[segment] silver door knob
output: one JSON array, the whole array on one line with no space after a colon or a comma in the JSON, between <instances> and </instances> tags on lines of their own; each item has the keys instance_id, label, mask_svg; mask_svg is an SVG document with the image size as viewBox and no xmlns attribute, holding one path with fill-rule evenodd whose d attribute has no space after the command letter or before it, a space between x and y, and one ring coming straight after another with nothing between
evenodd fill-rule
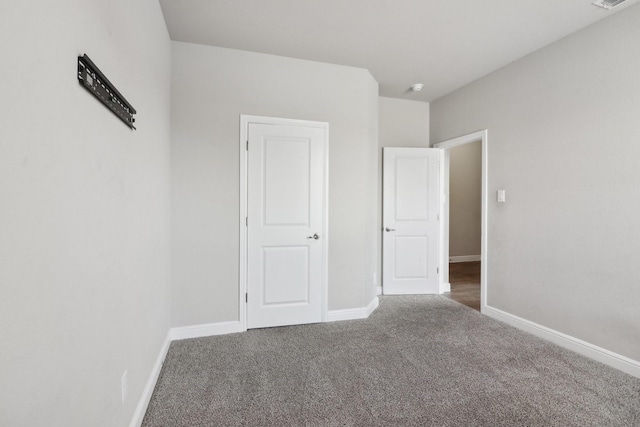
<instances>
[{"instance_id":1,"label":"silver door knob","mask_svg":"<svg viewBox=\"0 0 640 427\"><path fill-rule=\"evenodd\" d=\"M387 227L385 229L386 232L396 231L397 230Z\"/></svg>"},{"instance_id":2,"label":"silver door knob","mask_svg":"<svg viewBox=\"0 0 640 427\"><path fill-rule=\"evenodd\" d=\"M319 235L317 234L312 235L314 236L308 236L307 239L313 239L317 240L319 239Z\"/></svg>"}]
</instances>

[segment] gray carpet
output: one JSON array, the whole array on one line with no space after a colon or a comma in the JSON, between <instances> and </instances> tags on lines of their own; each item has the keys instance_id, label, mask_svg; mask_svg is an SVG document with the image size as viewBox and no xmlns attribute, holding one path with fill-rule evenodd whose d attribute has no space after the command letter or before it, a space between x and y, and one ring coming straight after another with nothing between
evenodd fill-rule
<instances>
[{"instance_id":1,"label":"gray carpet","mask_svg":"<svg viewBox=\"0 0 640 427\"><path fill-rule=\"evenodd\" d=\"M366 320L255 330L244 333L172 342L142 426L550 426L640 426L640 380L561 348L480 314L471 309L439 296L382 297L380 307Z\"/></svg>"}]
</instances>

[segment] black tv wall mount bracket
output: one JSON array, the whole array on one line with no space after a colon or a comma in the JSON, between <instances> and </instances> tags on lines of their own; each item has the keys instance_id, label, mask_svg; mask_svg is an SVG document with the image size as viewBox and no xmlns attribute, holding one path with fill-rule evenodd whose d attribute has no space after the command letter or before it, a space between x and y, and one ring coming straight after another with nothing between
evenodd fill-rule
<instances>
[{"instance_id":1,"label":"black tv wall mount bracket","mask_svg":"<svg viewBox=\"0 0 640 427\"><path fill-rule=\"evenodd\" d=\"M78 79L80 84L91 93L125 123L132 129L137 129L134 127L135 119L133 116L137 112L91 60L86 54L78 58Z\"/></svg>"}]
</instances>

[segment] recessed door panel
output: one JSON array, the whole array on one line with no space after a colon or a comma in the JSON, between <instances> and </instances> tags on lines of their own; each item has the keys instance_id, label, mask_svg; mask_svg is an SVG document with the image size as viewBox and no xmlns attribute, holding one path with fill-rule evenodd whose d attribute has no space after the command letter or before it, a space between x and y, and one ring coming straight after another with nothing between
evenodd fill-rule
<instances>
[{"instance_id":1,"label":"recessed door panel","mask_svg":"<svg viewBox=\"0 0 640 427\"><path fill-rule=\"evenodd\" d=\"M264 290L263 305L309 304L309 289L310 285L309 268L309 247L273 247L263 248Z\"/></svg>"},{"instance_id":2,"label":"recessed door panel","mask_svg":"<svg viewBox=\"0 0 640 427\"><path fill-rule=\"evenodd\" d=\"M309 225L310 171L309 165L310 147L310 139L280 138L270 137L265 139L263 148L264 152L263 159L264 179L263 200L265 225Z\"/></svg>"},{"instance_id":3,"label":"recessed door panel","mask_svg":"<svg viewBox=\"0 0 640 427\"><path fill-rule=\"evenodd\" d=\"M428 188L429 163L427 158L398 157L395 161L395 221L422 221L427 220L429 207Z\"/></svg>"},{"instance_id":4,"label":"recessed door panel","mask_svg":"<svg viewBox=\"0 0 640 427\"><path fill-rule=\"evenodd\" d=\"M428 255L429 241L427 236L395 236L395 261L393 270L395 279L428 279L428 263L429 259Z\"/></svg>"}]
</instances>

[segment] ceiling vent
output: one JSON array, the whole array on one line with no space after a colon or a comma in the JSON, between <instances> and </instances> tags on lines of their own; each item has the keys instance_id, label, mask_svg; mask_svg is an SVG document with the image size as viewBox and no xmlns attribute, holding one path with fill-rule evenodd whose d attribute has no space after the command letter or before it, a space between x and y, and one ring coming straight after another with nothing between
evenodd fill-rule
<instances>
[{"instance_id":1,"label":"ceiling vent","mask_svg":"<svg viewBox=\"0 0 640 427\"><path fill-rule=\"evenodd\" d=\"M608 10L613 8L627 1L628 0L598 0L592 3L593 4Z\"/></svg>"}]
</instances>

